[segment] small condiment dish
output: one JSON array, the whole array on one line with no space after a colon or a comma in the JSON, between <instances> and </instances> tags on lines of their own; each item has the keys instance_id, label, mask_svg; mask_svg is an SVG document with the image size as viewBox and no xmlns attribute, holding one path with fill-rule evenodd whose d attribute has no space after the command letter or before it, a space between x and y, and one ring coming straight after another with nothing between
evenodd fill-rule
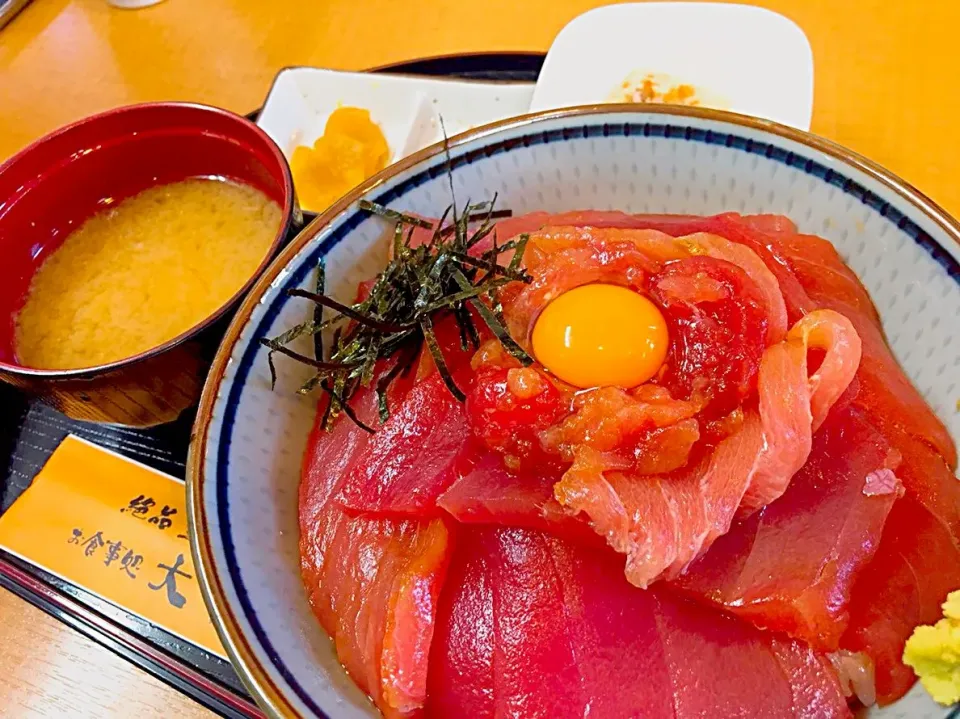
<instances>
[{"instance_id":1,"label":"small condiment dish","mask_svg":"<svg viewBox=\"0 0 960 719\"><path fill-rule=\"evenodd\" d=\"M454 80L404 75L346 72L317 68L296 67L283 70L276 76L257 123L277 143L289 161L298 145L311 145L323 133L328 117L339 107L356 107L369 110L371 119L383 132L390 151L389 165L443 138L444 129L449 137L481 124L524 113L528 110L532 89L531 83L501 83ZM327 208L306 206L306 210L321 211Z\"/></svg>"},{"instance_id":2,"label":"small condiment dish","mask_svg":"<svg viewBox=\"0 0 960 719\"><path fill-rule=\"evenodd\" d=\"M372 121L379 125L390 150L389 164L432 141L429 131L435 121L429 100L421 90L398 85L389 78L361 73L349 73L319 69L287 69L278 74L257 122L277 144L289 160L297 146L310 146L321 135L331 114L339 107L356 107L368 110Z\"/></svg>"},{"instance_id":3,"label":"small condiment dish","mask_svg":"<svg viewBox=\"0 0 960 719\"><path fill-rule=\"evenodd\" d=\"M577 17L561 30L548 52L530 104L533 111L612 101L625 82L630 86L650 74L663 85L690 85L695 89L701 105L751 115L806 130L810 126L813 98L813 55L804 32L788 18L763 8L737 4L670 2L619 4L597 8Z\"/></svg>"}]
</instances>

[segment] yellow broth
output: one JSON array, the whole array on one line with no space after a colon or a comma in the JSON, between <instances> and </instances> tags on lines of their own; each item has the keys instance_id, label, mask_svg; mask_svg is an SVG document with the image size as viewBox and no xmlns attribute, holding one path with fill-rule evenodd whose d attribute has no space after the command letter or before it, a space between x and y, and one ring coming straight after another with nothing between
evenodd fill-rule
<instances>
[{"instance_id":1,"label":"yellow broth","mask_svg":"<svg viewBox=\"0 0 960 719\"><path fill-rule=\"evenodd\" d=\"M18 362L25 367L44 369L70 369L92 367L134 356L171 340L201 322L231 298L251 276L270 250L281 220L281 208L260 191L247 186L214 179L196 178L150 188L90 217L66 238L36 272L16 322L15 344Z\"/></svg>"}]
</instances>

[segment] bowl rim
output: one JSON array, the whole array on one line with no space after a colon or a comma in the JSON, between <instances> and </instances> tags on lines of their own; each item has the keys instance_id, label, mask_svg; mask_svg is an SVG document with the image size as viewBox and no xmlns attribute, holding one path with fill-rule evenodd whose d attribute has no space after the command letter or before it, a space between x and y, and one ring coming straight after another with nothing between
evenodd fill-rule
<instances>
[{"instance_id":1,"label":"bowl rim","mask_svg":"<svg viewBox=\"0 0 960 719\"><path fill-rule=\"evenodd\" d=\"M0 372L23 378L54 381L92 378L125 369L165 353L191 340L216 322L233 306L251 290L259 277L268 267L287 236L299 213L290 166L278 145L263 129L243 116L223 108L196 102L159 101L132 104L109 109L83 118L61 127L34 141L0 164L0 175L42 146L80 128L115 116L136 115L152 111L172 108L199 112L208 116L217 115L239 126L247 126L281 168L283 202L281 208L281 222L264 257L244 283L235 293L198 323L163 343L132 356L94 366L71 369L53 369L35 368L0 360Z\"/></svg>"},{"instance_id":2,"label":"bowl rim","mask_svg":"<svg viewBox=\"0 0 960 719\"><path fill-rule=\"evenodd\" d=\"M254 698L267 715L278 719L298 715L293 704L274 682L252 649L250 640L241 632L234 610L228 602L214 562L206 509L203 504L204 464L214 408L227 366L242 332L263 295L286 267L324 228L359 199L395 176L444 152L445 144L442 140L398 161L359 185L310 222L287 246L260 277L238 309L213 360L201 397L189 447L186 469L187 510L192 556L204 600L216 630L236 671ZM595 103L586 105L536 112L504 119L468 130L449 139L445 146L453 150L469 142L489 138L503 131L551 120L614 114L660 115L720 122L763 132L800 144L842 162L885 186L936 224L960 248L960 223L930 198L893 173L856 152L825 138L772 121L723 110L687 106Z\"/></svg>"}]
</instances>

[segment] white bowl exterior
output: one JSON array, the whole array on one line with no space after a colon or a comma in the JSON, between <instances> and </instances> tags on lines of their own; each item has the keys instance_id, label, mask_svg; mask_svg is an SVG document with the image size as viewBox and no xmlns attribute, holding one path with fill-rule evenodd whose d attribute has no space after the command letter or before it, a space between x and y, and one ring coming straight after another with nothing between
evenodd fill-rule
<instances>
[{"instance_id":1,"label":"white bowl exterior","mask_svg":"<svg viewBox=\"0 0 960 719\"><path fill-rule=\"evenodd\" d=\"M454 186L459 202L484 200L499 192L499 205L520 213L536 210L619 209L631 212L711 214L726 211L787 214L806 232L829 238L869 289L879 309L893 347L905 369L957 439L960 435L960 414L956 413L960 359L954 331L960 311L960 277L951 277L947 267L958 260L960 249L940 226L883 183L844 162L779 136L717 120L663 114L599 112L515 125L469 141L452 150L455 159L477 150L470 162L454 167ZM317 233L266 289L235 344L215 401L204 454L198 458L205 478L201 490L215 575L259 664L303 716L360 717L377 713L341 671L330 644L308 606L299 576L297 493L300 460L316 403L292 392L304 375L294 364L279 357L280 387L271 392L265 352L256 342L306 318L308 303L284 296L290 286L312 287L317 259L326 252L327 276L340 299L350 300L357 282L374 274L383 266L382 221L360 214L354 205ZM435 156L379 185L369 197L401 210L434 216L451 201L442 156ZM946 715L917 688L908 698L875 716L942 717ZM938 259L912 237L898 212L940 245ZM885 215L844 190L847 179L871 191ZM433 178L422 177L432 167Z\"/></svg>"},{"instance_id":2,"label":"white bowl exterior","mask_svg":"<svg viewBox=\"0 0 960 719\"><path fill-rule=\"evenodd\" d=\"M632 73L663 73L699 89L706 102L717 107L772 120L806 130L810 126L813 98L813 55L804 31L788 18L761 7L723 3L647 2L604 6L578 16L562 29L549 50L530 105L534 111L602 102Z\"/></svg>"}]
</instances>

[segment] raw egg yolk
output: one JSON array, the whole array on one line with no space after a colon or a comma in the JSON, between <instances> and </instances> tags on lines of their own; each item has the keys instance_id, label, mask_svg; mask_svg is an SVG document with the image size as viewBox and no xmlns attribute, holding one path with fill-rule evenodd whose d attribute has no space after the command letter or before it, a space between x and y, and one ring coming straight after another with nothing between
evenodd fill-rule
<instances>
[{"instance_id":1,"label":"raw egg yolk","mask_svg":"<svg viewBox=\"0 0 960 719\"><path fill-rule=\"evenodd\" d=\"M605 284L589 284L565 292L552 301L541 313L535 324L532 337L533 350L537 360L560 379L579 388L602 386L632 387L647 381L657 373L667 354L669 337L664 317L654 303L636 292L620 286Z\"/></svg>"}]
</instances>

